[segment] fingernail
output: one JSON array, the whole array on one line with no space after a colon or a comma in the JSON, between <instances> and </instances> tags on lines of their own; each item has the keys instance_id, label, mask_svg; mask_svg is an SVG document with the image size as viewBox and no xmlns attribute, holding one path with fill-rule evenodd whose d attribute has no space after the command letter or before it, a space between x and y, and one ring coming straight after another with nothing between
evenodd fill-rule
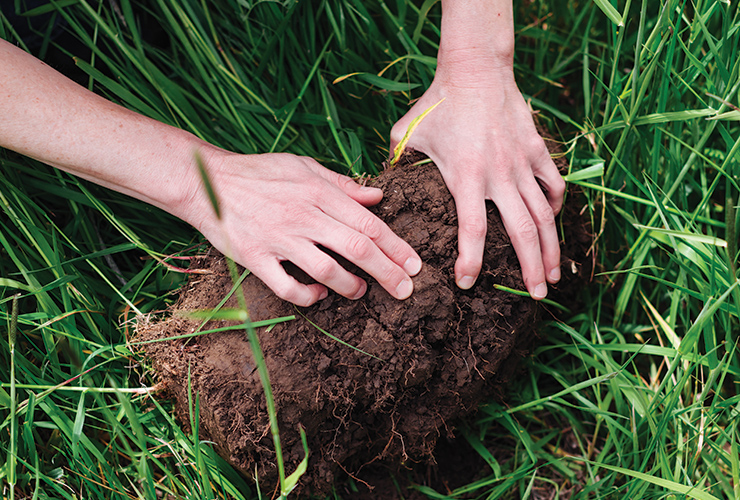
<instances>
[{"instance_id":1,"label":"fingernail","mask_svg":"<svg viewBox=\"0 0 740 500\"><path fill-rule=\"evenodd\" d=\"M422 266L422 262L420 258L414 256L407 259L403 266L404 271L410 276L414 276L420 272Z\"/></svg>"},{"instance_id":2,"label":"fingernail","mask_svg":"<svg viewBox=\"0 0 740 500\"><path fill-rule=\"evenodd\" d=\"M543 282L536 286L536 287L533 294L531 295L536 299L541 299L547 296L547 287L546 283Z\"/></svg>"},{"instance_id":3,"label":"fingernail","mask_svg":"<svg viewBox=\"0 0 740 500\"><path fill-rule=\"evenodd\" d=\"M327 298L328 296L328 290L326 289L324 289L319 296L318 300L322 300Z\"/></svg>"},{"instance_id":4,"label":"fingernail","mask_svg":"<svg viewBox=\"0 0 740 500\"><path fill-rule=\"evenodd\" d=\"M475 281L475 277L469 276L464 276L458 280L457 284L459 288L465 290L469 289L474 285Z\"/></svg>"},{"instance_id":5,"label":"fingernail","mask_svg":"<svg viewBox=\"0 0 740 500\"><path fill-rule=\"evenodd\" d=\"M554 283L557 283L561 278L561 272L559 267L554 267L549 273L550 281Z\"/></svg>"},{"instance_id":6,"label":"fingernail","mask_svg":"<svg viewBox=\"0 0 740 500\"><path fill-rule=\"evenodd\" d=\"M367 285L364 281L357 293L353 298L352 296L352 300L356 300L361 298L366 293L367 289Z\"/></svg>"},{"instance_id":7,"label":"fingernail","mask_svg":"<svg viewBox=\"0 0 740 500\"><path fill-rule=\"evenodd\" d=\"M408 298L412 294L413 290L413 283L410 278L406 278L402 280L396 288L396 296L401 300Z\"/></svg>"}]
</instances>

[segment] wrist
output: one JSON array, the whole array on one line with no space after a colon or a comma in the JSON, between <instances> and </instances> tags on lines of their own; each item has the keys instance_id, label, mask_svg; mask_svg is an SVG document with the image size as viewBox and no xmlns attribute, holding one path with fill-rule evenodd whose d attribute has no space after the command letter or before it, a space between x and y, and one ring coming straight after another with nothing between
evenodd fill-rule
<instances>
[{"instance_id":1,"label":"wrist","mask_svg":"<svg viewBox=\"0 0 740 500\"><path fill-rule=\"evenodd\" d=\"M454 60L447 60L438 64L432 86L442 93L442 98L452 92L477 89L486 90L495 90L499 93L503 93L507 89L517 88L512 64L508 64L498 60L483 59L469 54L456 54Z\"/></svg>"},{"instance_id":2,"label":"wrist","mask_svg":"<svg viewBox=\"0 0 740 500\"><path fill-rule=\"evenodd\" d=\"M200 160L217 197L220 176L219 171L226 155L233 154L192 136L182 144L183 157L173 160L179 163L173 170L179 170L177 181L172 184L175 189L167 194L168 198L165 202L155 204L203 232L205 221L215 219L215 210L207 191L198 164Z\"/></svg>"},{"instance_id":3,"label":"wrist","mask_svg":"<svg viewBox=\"0 0 740 500\"><path fill-rule=\"evenodd\" d=\"M440 47L438 53L437 73L446 79L453 78L462 80L486 78L494 74L513 73L514 38L513 9L511 0L442 0L442 19Z\"/></svg>"}]
</instances>

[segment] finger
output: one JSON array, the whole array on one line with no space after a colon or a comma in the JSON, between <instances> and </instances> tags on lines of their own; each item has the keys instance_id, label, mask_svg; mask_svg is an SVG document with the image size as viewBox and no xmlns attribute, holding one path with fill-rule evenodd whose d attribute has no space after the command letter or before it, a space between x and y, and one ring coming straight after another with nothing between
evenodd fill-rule
<instances>
[{"instance_id":1,"label":"finger","mask_svg":"<svg viewBox=\"0 0 740 500\"><path fill-rule=\"evenodd\" d=\"M316 281L325 285L344 297L354 300L361 298L367 290L367 285L365 281L349 272L334 259L314 245L309 244L289 259Z\"/></svg>"},{"instance_id":2,"label":"finger","mask_svg":"<svg viewBox=\"0 0 740 500\"><path fill-rule=\"evenodd\" d=\"M533 165L533 173L538 180L554 214L557 215L562 208L566 185L555 164L552 160L545 147L545 152L541 155L539 160Z\"/></svg>"},{"instance_id":3,"label":"finger","mask_svg":"<svg viewBox=\"0 0 740 500\"><path fill-rule=\"evenodd\" d=\"M484 189L481 183L468 184L468 189L458 193L453 194L455 201L458 218L458 246L459 254L455 266L455 280L460 289L470 289L477 279L481 269L485 243L485 238L488 226Z\"/></svg>"},{"instance_id":4,"label":"finger","mask_svg":"<svg viewBox=\"0 0 740 500\"><path fill-rule=\"evenodd\" d=\"M307 307L327 297L328 291L324 285L318 284L314 284L304 285L288 274L277 259L255 266L249 269L259 278L281 299L302 307Z\"/></svg>"},{"instance_id":5,"label":"finger","mask_svg":"<svg viewBox=\"0 0 740 500\"><path fill-rule=\"evenodd\" d=\"M555 217L552 207L535 180L531 178L521 183L520 192L525 204L537 228L542 264L546 273L546 280L551 283L557 283L560 279L560 248Z\"/></svg>"},{"instance_id":6,"label":"finger","mask_svg":"<svg viewBox=\"0 0 740 500\"><path fill-rule=\"evenodd\" d=\"M342 175L332 171L322 166L310 158L304 159L309 163L312 169L323 178L337 187L351 198L364 206L371 206L380 202L383 196L382 190L359 183L347 176Z\"/></svg>"},{"instance_id":7,"label":"finger","mask_svg":"<svg viewBox=\"0 0 740 500\"><path fill-rule=\"evenodd\" d=\"M547 295L547 289L537 226L519 193L509 190L505 195L496 200L504 224L520 263L525 286L532 297L539 301Z\"/></svg>"},{"instance_id":8,"label":"finger","mask_svg":"<svg viewBox=\"0 0 740 500\"><path fill-rule=\"evenodd\" d=\"M383 221L366 209L357 205L349 205L336 198L326 199L326 203L322 208L326 214L368 239L367 243L356 234L347 236L353 238L353 243L343 248L340 244L340 249L331 248L348 258L369 273L374 276L370 269L363 267L368 264L375 266L382 260L388 260L404 270L406 276L414 276L420 271L422 264L421 258L408 243L394 233ZM343 251L353 251L356 261L343 253ZM370 252L371 247L376 248L379 252Z\"/></svg>"},{"instance_id":9,"label":"finger","mask_svg":"<svg viewBox=\"0 0 740 500\"><path fill-rule=\"evenodd\" d=\"M394 297L401 300L408 298L413 291L413 283L405 270L387 256L374 241L363 233L337 222L326 226L326 231L317 242L344 257L368 273L385 289Z\"/></svg>"}]
</instances>

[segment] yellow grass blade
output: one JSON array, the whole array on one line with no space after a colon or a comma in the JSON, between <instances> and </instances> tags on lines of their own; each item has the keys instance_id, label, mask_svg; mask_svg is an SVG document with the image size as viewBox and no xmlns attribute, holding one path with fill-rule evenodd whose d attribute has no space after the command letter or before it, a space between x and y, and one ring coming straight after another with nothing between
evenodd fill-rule
<instances>
[{"instance_id":1,"label":"yellow grass blade","mask_svg":"<svg viewBox=\"0 0 740 500\"><path fill-rule=\"evenodd\" d=\"M394 150L394 156L390 164L391 169L395 167L414 131L425 117L440 104L446 99L442 98L439 102L428 108L411 122L403 138L399 143Z\"/></svg>"}]
</instances>

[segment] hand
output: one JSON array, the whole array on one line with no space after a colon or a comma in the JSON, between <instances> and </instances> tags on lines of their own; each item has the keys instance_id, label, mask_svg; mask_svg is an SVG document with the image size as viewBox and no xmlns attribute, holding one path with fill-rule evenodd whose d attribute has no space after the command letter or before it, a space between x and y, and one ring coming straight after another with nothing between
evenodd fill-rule
<instances>
[{"instance_id":1,"label":"hand","mask_svg":"<svg viewBox=\"0 0 740 500\"><path fill-rule=\"evenodd\" d=\"M351 179L328 170L312 159L284 154L242 155L217 150L203 151L205 163L218 198L222 220L217 219L201 184L193 187L193 194L181 216L200 230L215 247L249 269L281 298L301 306L308 306L328 295L327 287L350 299L359 299L368 289L365 281L349 272L316 245L322 246L344 257L371 275L396 299L405 299L412 294L413 284L409 276L418 273L421 267L421 260L411 247L391 231L384 223L364 207L380 202L383 193L378 189L360 186ZM291 261L320 283L304 285L288 274L281 265L281 261Z\"/></svg>"},{"instance_id":2,"label":"hand","mask_svg":"<svg viewBox=\"0 0 740 500\"><path fill-rule=\"evenodd\" d=\"M348 178L329 171L311 159L284 154L240 155L214 147L189 133L145 117L110 102L71 81L23 51L0 39L0 89L0 126L0 145L162 208L194 225L219 249L260 277L279 297L305 307L328 295L327 286L348 298L357 299L366 292L368 284L342 267L317 245L341 255L374 277L393 296L401 300L410 296L414 286L409 276L418 273L422 263L416 252L363 206L377 204L383 196L379 189L361 187ZM194 151L202 156L219 200L222 218L218 220L197 171ZM288 259L320 283L304 285L289 275L279 263Z\"/></svg>"},{"instance_id":3,"label":"hand","mask_svg":"<svg viewBox=\"0 0 740 500\"><path fill-rule=\"evenodd\" d=\"M402 139L411 121L443 98L444 102L426 116L412 135L408 146L426 153L437 165L455 201L459 223L459 256L455 265L456 282L463 290L472 287L481 269L487 223L485 200L492 200L498 208L521 265L525 286L534 299L543 299L547 293L547 283L557 283L560 278L560 251L554 216L560 211L565 188L565 184L536 129L529 109L515 83L512 69L506 65L457 74L454 79L438 70L433 84L406 115L396 123L391 132L392 149Z\"/></svg>"}]
</instances>

